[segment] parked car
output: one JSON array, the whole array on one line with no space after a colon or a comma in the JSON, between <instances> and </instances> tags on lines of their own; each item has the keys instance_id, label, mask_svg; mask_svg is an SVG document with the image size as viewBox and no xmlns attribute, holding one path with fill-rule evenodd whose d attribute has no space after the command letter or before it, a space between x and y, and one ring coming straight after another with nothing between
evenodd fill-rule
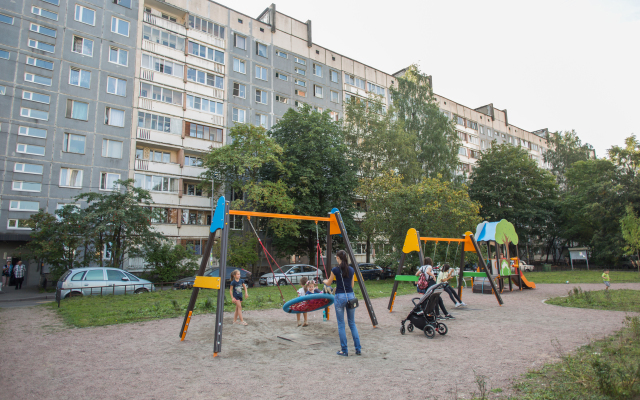
<instances>
[{"instance_id":1,"label":"parked car","mask_svg":"<svg viewBox=\"0 0 640 400\"><path fill-rule=\"evenodd\" d=\"M235 268L228 265L226 269L226 274L225 287L228 288L230 284L231 280L231 273L236 269L240 270L240 279L244 280L248 287L253 287L254 283L251 272L241 268ZM173 284L173 289L192 289L195 281L195 275L190 277L184 278L177 281ZM205 271L204 276L213 277L220 277L220 270L216 267Z\"/></svg>"},{"instance_id":2,"label":"parked car","mask_svg":"<svg viewBox=\"0 0 640 400\"><path fill-rule=\"evenodd\" d=\"M278 269L274 270L275 276L275 281L274 278L274 274L270 273L265 274L260 277L259 282L260 285L272 286L276 283L279 285L286 285L290 283L295 284L299 284L301 278L305 277L321 282L324 278L324 274L322 270L319 270L313 266L305 264L291 264L282 266Z\"/></svg>"},{"instance_id":3,"label":"parked car","mask_svg":"<svg viewBox=\"0 0 640 400\"><path fill-rule=\"evenodd\" d=\"M638 256L636 255L626 255L621 258L620 268L633 269L637 269L639 264Z\"/></svg>"},{"instance_id":4,"label":"parked car","mask_svg":"<svg viewBox=\"0 0 640 400\"><path fill-rule=\"evenodd\" d=\"M126 271L120 269L100 267L98 268L84 268L70 269L61 276L57 283L57 287L60 292L60 298L65 298L73 296L95 295L108 294L143 293L155 291L155 287L150 281L139 278Z\"/></svg>"},{"instance_id":5,"label":"parked car","mask_svg":"<svg viewBox=\"0 0 640 400\"><path fill-rule=\"evenodd\" d=\"M529 264L528 264L522 260L519 261L520 268L522 272L530 272L534 271L534 266Z\"/></svg>"},{"instance_id":6,"label":"parked car","mask_svg":"<svg viewBox=\"0 0 640 400\"><path fill-rule=\"evenodd\" d=\"M358 266L360 270L364 280L378 280L382 279L383 273L384 272L382 268L374 264L370 263L359 263Z\"/></svg>"},{"instance_id":7,"label":"parked car","mask_svg":"<svg viewBox=\"0 0 640 400\"><path fill-rule=\"evenodd\" d=\"M394 278L396 274L397 268L397 266L394 267L393 265L386 265L388 266L381 267L383 271L382 275L382 279Z\"/></svg>"}]
</instances>

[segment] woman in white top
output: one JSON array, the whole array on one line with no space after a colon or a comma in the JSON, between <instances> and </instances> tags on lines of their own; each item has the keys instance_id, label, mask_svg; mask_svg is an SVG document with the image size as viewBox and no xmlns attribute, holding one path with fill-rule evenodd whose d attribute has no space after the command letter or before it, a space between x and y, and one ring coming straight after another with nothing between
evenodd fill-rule
<instances>
[{"instance_id":1,"label":"woman in white top","mask_svg":"<svg viewBox=\"0 0 640 400\"><path fill-rule=\"evenodd\" d=\"M419 277L422 273L426 276L428 283L427 289L432 286L436 284L436 278L434 272L433 274L432 259L428 256L425 260L425 265L421 266L418 270L415 275ZM448 313L441 297L438 298L438 302L435 309L439 319L455 319L452 315ZM418 287L418 292L423 293L427 291L421 291ZM440 310L442 310L443 316L441 315Z\"/></svg>"},{"instance_id":2,"label":"woman in white top","mask_svg":"<svg viewBox=\"0 0 640 400\"><path fill-rule=\"evenodd\" d=\"M452 277L453 270L449 264L444 264L442 270L439 274L436 283L447 283ZM451 299L455 304L455 307L466 306L466 304L462 302L455 291L451 286L447 284L443 288L449 295Z\"/></svg>"}]
</instances>

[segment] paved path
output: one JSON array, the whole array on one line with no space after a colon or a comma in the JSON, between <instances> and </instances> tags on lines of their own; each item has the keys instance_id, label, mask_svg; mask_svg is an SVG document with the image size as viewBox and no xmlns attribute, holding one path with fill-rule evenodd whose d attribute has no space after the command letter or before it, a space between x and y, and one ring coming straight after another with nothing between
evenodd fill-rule
<instances>
[{"instance_id":1,"label":"paved path","mask_svg":"<svg viewBox=\"0 0 640 400\"><path fill-rule=\"evenodd\" d=\"M24 286L20 289L16 290L14 286L7 287L3 286L0 292L0 308L6 308L27 307L46 302L55 301L55 293L40 293L38 287L34 286L28 287Z\"/></svg>"}]
</instances>

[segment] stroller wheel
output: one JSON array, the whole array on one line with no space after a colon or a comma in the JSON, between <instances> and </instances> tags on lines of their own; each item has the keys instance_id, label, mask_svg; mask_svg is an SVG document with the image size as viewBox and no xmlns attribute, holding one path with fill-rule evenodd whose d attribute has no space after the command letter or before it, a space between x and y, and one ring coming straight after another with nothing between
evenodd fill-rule
<instances>
[{"instance_id":1,"label":"stroller wheel","mask_svg":"<svg viewBox=\"0 0 640 400\"><path fill-rule=\"evenodd\" d=\"M414 325L411 323L410 323L407 328L409 332L413 332L414 328Z\"/></svg>"},{"instance_id":2,"label":"stroller wheel","mask_svg":"<svg viewBox=\"0 0 640 400\"><path fill-rule=\"evenodd\" d=\"M437 330L440 335L446 335L448 331L448 330L447 326L443 323L438 323L438 325Z\"/></svg>"},{"instance_id":3,"label":"stroller wheel","mask_svg":"<svg viewBox=\"0 0 640 400\"><path fill-rule=\"evenodd\" d=\"M426 325L424 329L424 334L430 339L434 338L435 334L435 329L430 325Z\"/></svg>"},{"instance_id":4,"label":"stroller wheel","mask_svg":"<svg viewBox=\"0 0 640 400\"><path fill-rule=\"evenodd\" d=\"M405 333L405 327L403 324L400 329L400 332L403 336Z\"/></svg>"}]
</instances>

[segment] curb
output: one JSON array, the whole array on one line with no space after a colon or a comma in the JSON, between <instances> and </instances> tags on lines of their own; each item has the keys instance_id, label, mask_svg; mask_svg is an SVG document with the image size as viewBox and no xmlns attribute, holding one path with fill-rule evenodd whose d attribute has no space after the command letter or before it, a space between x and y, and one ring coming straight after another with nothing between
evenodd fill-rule
<instances>
[{"instance_id":1,"label":"curb","mask_svg":"<svg viewBox=\"0 0 640 400\"><path fill-rule=\"evenodd\" d=\"M13 299L0 299L0 303L7 302L25 301L38 300L43 300L50 299L55 300L55 294L54 294L42 296L23 298Z\"/></svg>"}]
</instances>

